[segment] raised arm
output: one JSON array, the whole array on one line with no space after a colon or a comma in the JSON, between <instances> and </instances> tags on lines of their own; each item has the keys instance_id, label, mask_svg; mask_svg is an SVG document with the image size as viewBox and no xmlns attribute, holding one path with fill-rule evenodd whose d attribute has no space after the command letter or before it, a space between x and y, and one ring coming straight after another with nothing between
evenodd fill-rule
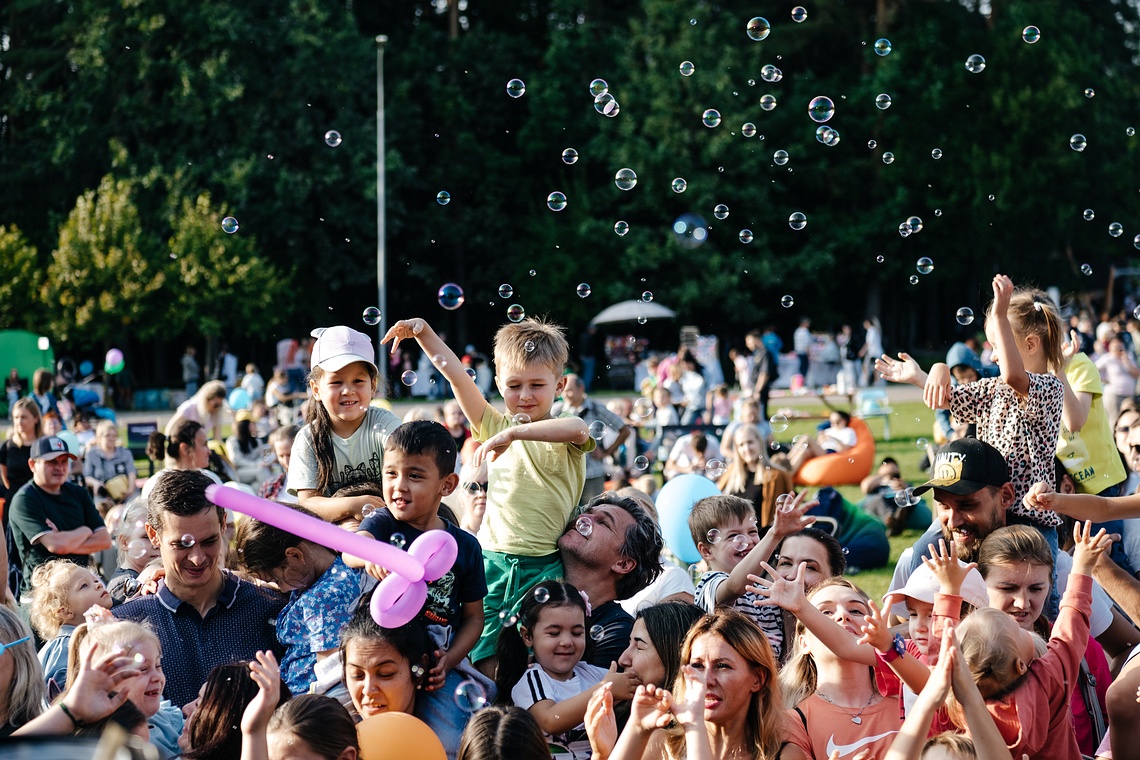
<instances>
[{"instance_id":1,"label":"raised arm","mask_svg":"<svg viewBox=\"0 0 1140 760\"><path fill-rule=\"evenodd\" d=\"M382 343L392 342L392 354L396 351L401 339L414 339L436 367L452 385L454 395L469 422L474 429L478 429L488 404L473 378L468 375L458 357L422 318L415 318L408 320L401 320L391 327L382 339Z\"/></svg>"},{"instance_id":2,"label":"raised arm","mask_svg":"<svg viewBox=\"0 0 1140 760\"><path fill-rule=\"evenodd\" d=\"M726 580L716 589L716 605L732 605L735 600L749 589L749 582L755 576L761 575L766 569L771 572L774 579L779 577L767 564L779 543L786 537L793 534L814 523L815 518L806 514L808 510L818 505L818 500L801 504L806 494L806 490L794 496L787 507L776 510L775 519L771 528L753 549L733 569Z\"/></svg>"},{"instance_id":3,"label":"raised arm","mask_svg":"<svg viewBox=\"0 0 1140 760\"><path fill-rule=\"evenodd\" d=\"M992 284L994 299L991 315L996 332L994 346L994 359L999 365L1002 381L1008 385L1019 395L1025 395L1029 389L1029 377L1018 349L1015 336L1008 318L1008 310L1014 287L1012 282L1008 276L999 274L994 277Z\"/></svg>"},{"instance_id":4,"label":"raised arm","mask_svg":"<svg viewBox=\"0 0 1140 760\"><path fill-rule=\"evenodd\" d=\"M1056 493L1049 484L1040 482L1032 485L1023 500L1026 506L1041 510L1051 510L1081 520L1089 520L1097 522L1140 517L1140 495L1133 495L1114 497L1104 497L1092 494L1066 494Z\"/></svg>"},{"instance_id":5,"label":"raised arm","mask_svg":"<svg viewBox=\"0 0 1140 760\"><path fill-rule=\"evenodd\" d=\"M890 382L911 384L921 388L925 386L927 379L927 375L913 358L904 352L899 352L897 361L885 354L875 360L875 370L884 379Z\"/></svg>"}]
</instances>

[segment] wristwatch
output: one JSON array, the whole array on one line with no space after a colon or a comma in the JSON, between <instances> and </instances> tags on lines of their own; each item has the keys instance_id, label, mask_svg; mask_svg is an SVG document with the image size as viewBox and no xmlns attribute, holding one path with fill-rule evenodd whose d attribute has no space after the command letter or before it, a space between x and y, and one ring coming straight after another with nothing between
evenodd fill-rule
<instances>
[{"instance_id":1,"label":"wristwatch","mask_svg":"<svg viewBox=\"0 0 1140 760\"><path fill-rule=\"evenodd\" d=\"M885 663L890 663L902 657L906 651L905 643L902 635L897 633L894 635L891 649L886 652L880 652L876 650L877 659Z\"/></svg>"}]
</instances>

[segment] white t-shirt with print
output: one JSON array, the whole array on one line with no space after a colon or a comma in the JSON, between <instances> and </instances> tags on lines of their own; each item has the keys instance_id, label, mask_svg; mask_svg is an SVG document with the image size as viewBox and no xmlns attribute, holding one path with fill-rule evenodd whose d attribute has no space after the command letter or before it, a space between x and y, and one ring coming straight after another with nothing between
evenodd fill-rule
<instances>
[{"instance_id":1,"label":"white t-shirt with print","mask_svg":"<svg viewBox=\"0 0 1140 760\"><path fill-rule=\"evenodd\" d=\"M334 451L335 469L332 482L324 495L329 496L343 486L359 482L381 483L383 448L389 434L401 424L401 419L391 412L379 407L370 406L362 423L349 438L342 438L334 434L330 436ZM318 471L316 454L313 445L311 425L307 424L299 433L293 444L287 483L287 492L295 496L300 490L314 490L318 488Z\"/></svg>"},{"instance_id":2,"label":"white t-shirt with print","mask_svg":"<svg viewBox=\"0 0 1140 760\"><path fill-rule=\"evenodd\" d=\"M515 705L525 710L543 700L561 702L576 696L602 681L606 674L607 670L580 661L573 669L571 678L565 681L556 680L546 673L540 665L532 664L512 690L511 696ZM591 757L590 743L582 723L571 730L555 735L545 734L550 743L553 757L581 759Z\"/></svg>"}]
</instances>

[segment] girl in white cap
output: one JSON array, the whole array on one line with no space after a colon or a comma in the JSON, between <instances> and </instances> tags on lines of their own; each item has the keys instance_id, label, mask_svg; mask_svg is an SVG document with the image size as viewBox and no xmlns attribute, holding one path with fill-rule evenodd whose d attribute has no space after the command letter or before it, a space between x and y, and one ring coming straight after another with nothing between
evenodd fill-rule
<instances>
[{"instance_id":1,"label":"girl in white cap","mask_svg":"<svg viewBox=\"0 0 1140 760\"><path fill-rule=\"evenodd\" d=\"M360 521L365 515L361 512L375 500L374 496L334 497L330 496L343 486L364 481L380 483L383 446L389 433L402 423L391 411L369 405L377 390L378 376L373 345L367 335L344 325L312 331L316 340L311 351L309 383L313 398L308 405L306 424L294 443L287 483L288 492L297 496L299 503L330 522Z\"/></svg>"}]
</instances>

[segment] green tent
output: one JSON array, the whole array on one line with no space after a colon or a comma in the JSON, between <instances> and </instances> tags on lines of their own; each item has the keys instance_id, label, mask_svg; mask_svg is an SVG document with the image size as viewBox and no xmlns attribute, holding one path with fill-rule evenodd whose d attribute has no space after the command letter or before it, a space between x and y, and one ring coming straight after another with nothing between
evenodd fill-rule
<instances>
[{"instance_id":1,"label":"green tent","mask_svg":"<svg viewBox=\"0 0 1140 760\"><path fill-rule=\"evenodd\" d=\"M48 338L31 332L19 330L2 330L0 334L0 371L6 379L13 366L17 371L26 389L30 389L31 379L35 370L42 368L52 372L55 364L54 351ZM7 416L7 398L0 398L0 405Z\"/></svg>"}]
</instances>

